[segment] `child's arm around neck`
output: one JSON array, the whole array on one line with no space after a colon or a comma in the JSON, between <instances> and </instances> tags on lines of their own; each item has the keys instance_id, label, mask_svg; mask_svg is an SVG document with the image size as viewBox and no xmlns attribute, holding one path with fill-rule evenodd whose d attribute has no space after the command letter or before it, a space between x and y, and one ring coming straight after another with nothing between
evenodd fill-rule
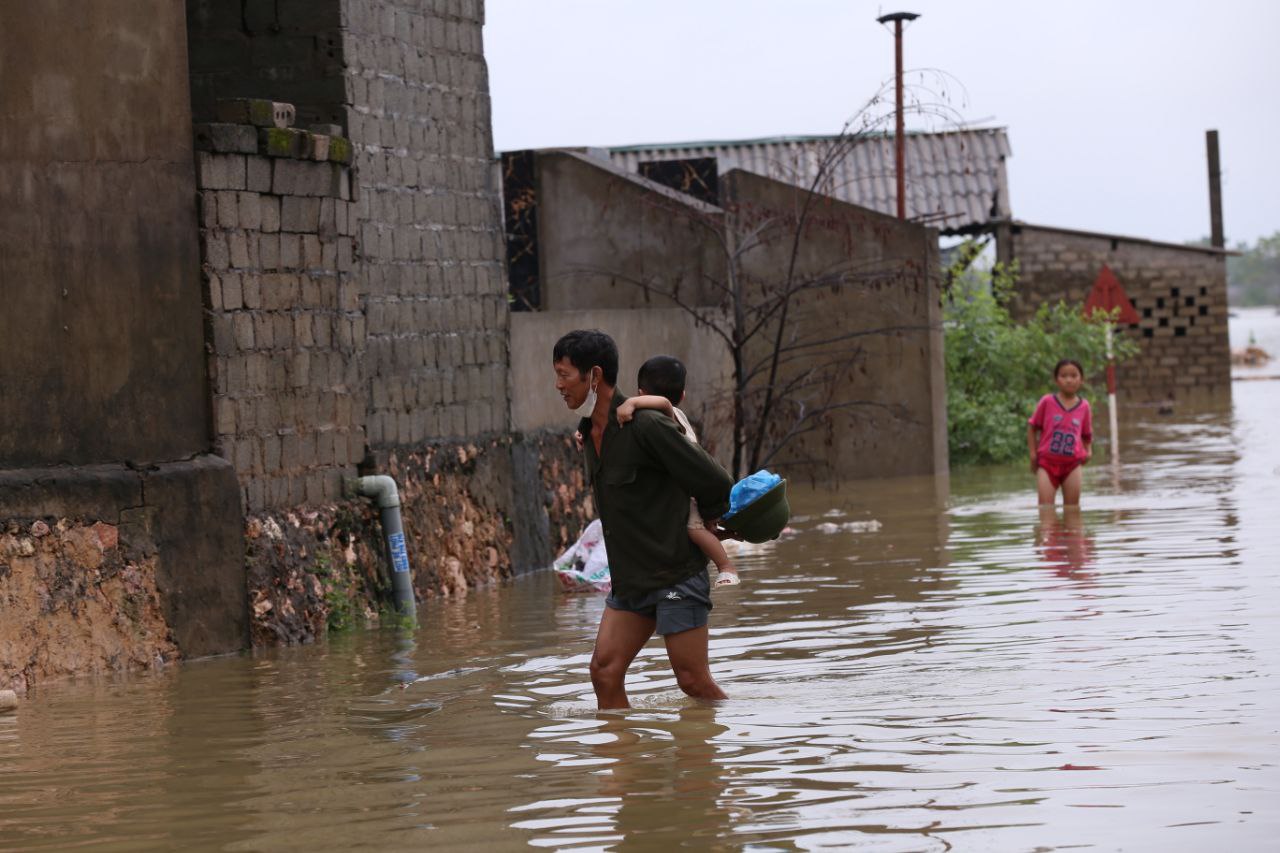
<instances>
[{"instance_id":1,"label":"child's arm around neck","mask_svg":"<svg viewBox=\"0 0 1280 853\"><path fill-rule=\"evenodd\" d=\"M684 428L675 417L674 405L665 397L658 395L647 395L643 394L627 398L618 408L617 415L620 426L633 419L636 409L650 409L659 411L676 421L681 433L685 432Z\"/></svg>"}]
</instances>

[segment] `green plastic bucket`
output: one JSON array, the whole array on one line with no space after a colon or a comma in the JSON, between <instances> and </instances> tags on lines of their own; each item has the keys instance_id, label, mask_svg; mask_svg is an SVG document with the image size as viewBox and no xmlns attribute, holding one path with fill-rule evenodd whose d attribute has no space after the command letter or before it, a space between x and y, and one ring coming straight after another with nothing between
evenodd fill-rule
<instances>
[{"instance_id":1,"label":"green plastic bucket","mask_svg":"<svg viewBox=\"0 0 1280 853\"><path fill-rule=\"evenodd\" d=\"M721 521L722 526L748 542L757 544L776 539L787 525L790 515L790 510L786 494L786 481L782 480L770 490L761 495L754 501L730 517Z\"/></svg>"}]
</instances>

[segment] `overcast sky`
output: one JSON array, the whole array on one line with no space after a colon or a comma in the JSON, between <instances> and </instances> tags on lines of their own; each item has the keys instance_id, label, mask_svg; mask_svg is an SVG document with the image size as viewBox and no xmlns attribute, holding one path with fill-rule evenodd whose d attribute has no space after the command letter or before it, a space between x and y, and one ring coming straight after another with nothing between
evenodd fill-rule
<instances>
[{"instance_id":1,"label":"overcast sky","mask_svg":"<svg viewBox=\"0 0 1280 853\"><path fill-rule=\"evenodd\" d=\"M1223 172L1224 220L1229 244L1280 231L1280 3L1275 0L1016 0L904 0L903 4L847 0L488 0L485 49L490 71L495 146L499 150L552 146L609 145L831 133L892 75L893 34L874 19L893 10L922 13L905 31L905 68L940 69L963 85L946 90L952 107L970 124L1007 127L1013 152L1009 165L1011 203L1015 218L1038 223L1175 241L1197 238L1210 232L1204 130L1219 130Z\"/></svg>"}]
</instances>

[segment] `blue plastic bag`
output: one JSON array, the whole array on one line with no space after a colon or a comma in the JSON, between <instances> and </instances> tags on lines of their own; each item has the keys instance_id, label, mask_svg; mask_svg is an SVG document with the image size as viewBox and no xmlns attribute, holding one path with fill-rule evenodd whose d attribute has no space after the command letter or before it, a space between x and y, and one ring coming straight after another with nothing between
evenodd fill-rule
<instances>
[{"instance_id":1,"label":"blue plastic bag","mask_svg":"<svg viewBox=\"0 0 1280 853\"><path fill-rule=\"evenodd\" d=\"M766 469L758 471L740 480L732 487L730 497L730 509L722 518L730 518L781 482L782 478Z\"/></svg>"}]
</instances>

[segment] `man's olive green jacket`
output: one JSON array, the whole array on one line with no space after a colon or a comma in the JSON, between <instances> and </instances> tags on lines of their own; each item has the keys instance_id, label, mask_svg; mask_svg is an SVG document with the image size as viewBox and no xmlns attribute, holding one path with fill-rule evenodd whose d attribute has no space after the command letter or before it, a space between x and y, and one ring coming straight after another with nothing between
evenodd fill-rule
<instances>
[{"instance_id":1,"label":"man's olive green jacket","mask_svg":"<svg viewBox=\"0 0 1280 853\"><path fill-rule=\"evenodd\" d=\"M617 422L617 408L627 397L615 390L599 456L591 439L590 417L581 420L588 481L592 484L597 510L602 523L614 594L623 597L638 596L682 581L706 569L707 558L688 536L689 497L693 496L704 519L717 519L728 511L732 479L710 455L682 435L674 421L656 410L637 410L634 419L621 427Z\"/></svg>"}]
</instances>

